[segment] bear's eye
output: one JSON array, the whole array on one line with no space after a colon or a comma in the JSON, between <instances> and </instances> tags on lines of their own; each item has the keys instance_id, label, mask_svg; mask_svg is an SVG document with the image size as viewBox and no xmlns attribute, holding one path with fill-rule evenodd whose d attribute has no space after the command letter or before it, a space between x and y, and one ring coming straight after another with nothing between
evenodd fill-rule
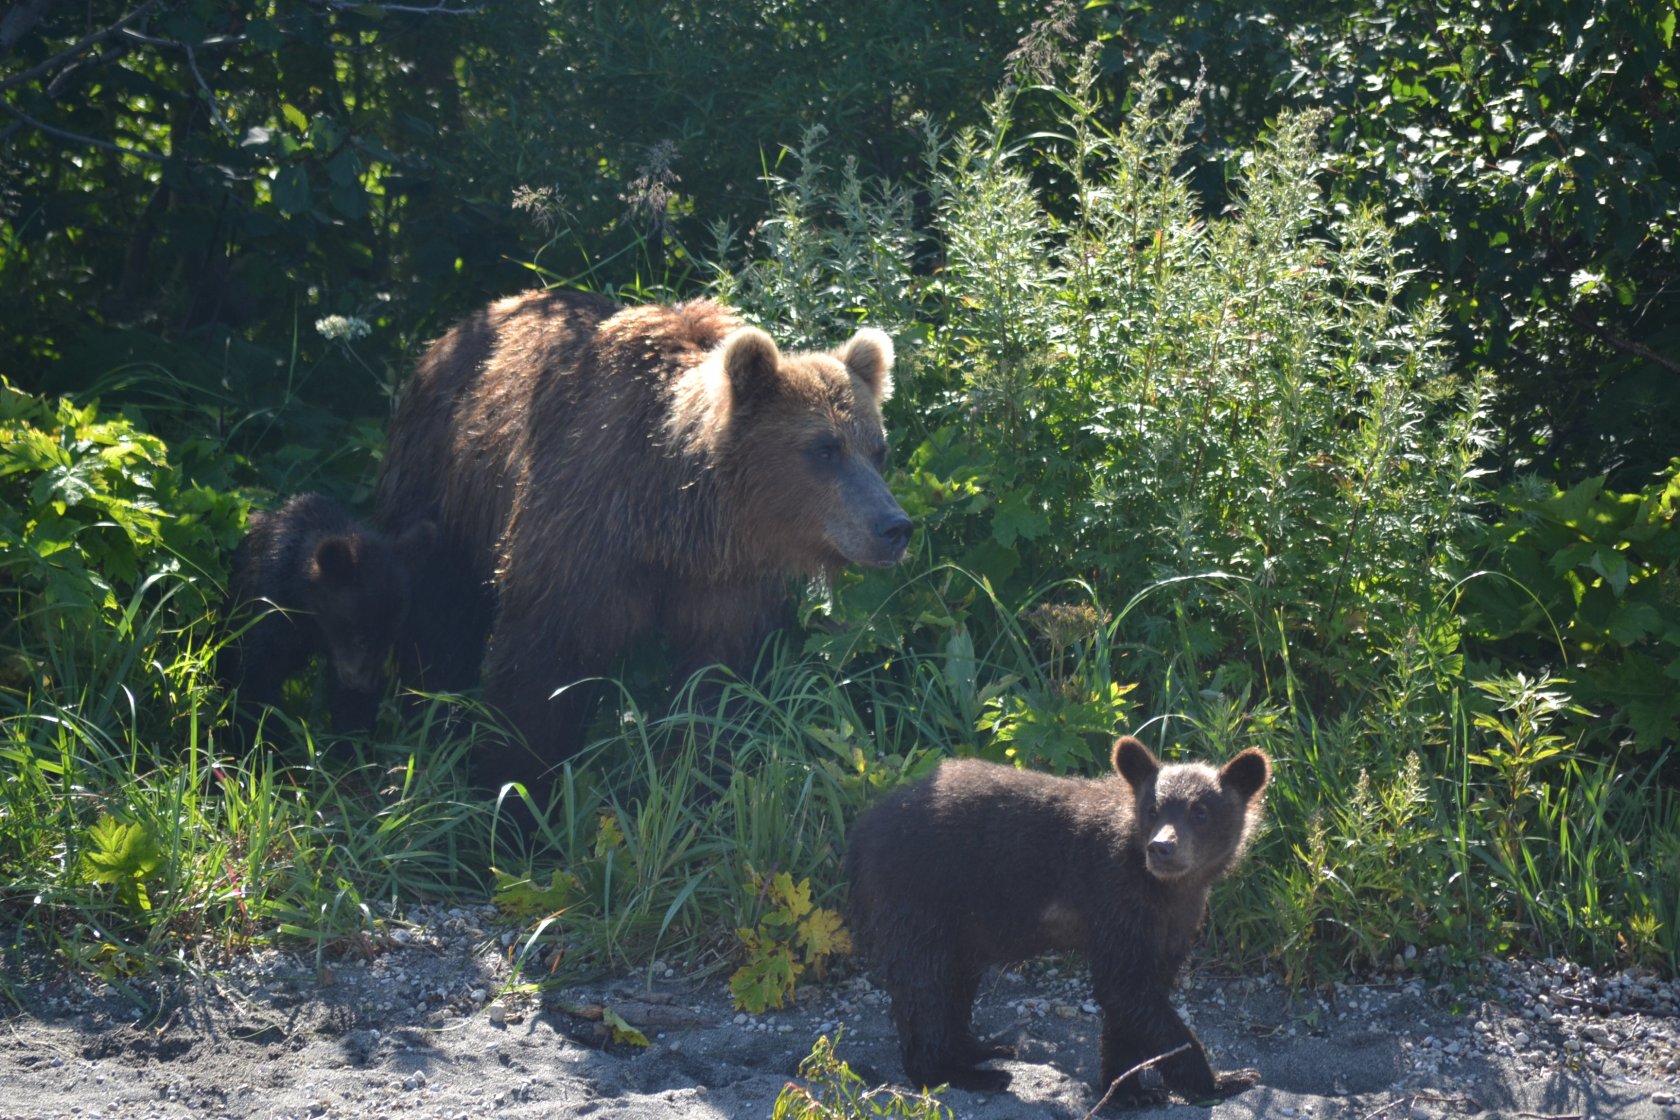
<instances>
[{"instance_id":1,"label":"bear's eye","mask_svg":"<svg viewBox=\"0 0 1680 1120\"><path fill-rule=\"evenodd\" d=\"M842 447L840 441L831 435L820 439L809 448L809 456L819 465L830 466L839 462L842 452Z\"/></svg>"},{"instance_id":2,"label":"bear's eye","mask_svg":"<svg viewBox=\"0 0 1680 1120\"><path fill-rule=\"evenodd\" d=\"M1205 823L1209 815L1209 808L1205 803L1199 802L1192 807L1191 814L1192 819L1196 824Z\"/></svg>"}]
</instances>

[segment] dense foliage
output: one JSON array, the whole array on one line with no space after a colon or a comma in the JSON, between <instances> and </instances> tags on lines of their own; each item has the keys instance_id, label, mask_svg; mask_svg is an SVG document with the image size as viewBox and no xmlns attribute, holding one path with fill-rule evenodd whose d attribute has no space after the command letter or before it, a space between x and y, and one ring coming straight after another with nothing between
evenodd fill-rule
<instances>
[{"instance_id":1,"label":"dense foliage","mask_svg":"<svg viewBox=\"0 0 1680 1120\"><path fill-rule=\"evenodd\" d=\"M1115 53L1134 65L1161 46L1172 52L1179 88L1203 92L1193 175L1206 196L1218 200L1231 153L1241 151L1280 110L1325 109L1335 199L1386 210L1425 287L1444 301L1446 328L1461 363L1488 367L1500 381L1498 463L1507 469L1533 463L1570 481L1607 471L1622 489L1640 489L1670 458L1662 433L1673 428L1680 381L1680 292L1673 283L1680 226L1680 74L1676 65L1674 5L1642 0L1478 0L1472 3L1333 3L1293 0L1263 6L1214 0L1176 5L1119 0L1098 8Z\"/></svg>"},{"instance_id":2,"label":"dense foliage","mask_svg":"<svg viewBox=\"0 0 1680 1120\"><path fill-rule=\"evenodd\" d=\"M389 901L483 885L527 934L515 950L520 971L636 966L660 954L736 971L754 1002L771 1003L845 943L831 916L847 822L881 791L958 752L1066 772L1094 772L1115 730L1134 730L1167 753L1220 756L1260 744L1278 761L1268 833L1214 910L1213 945L1305 981L1392 963L1408 944L1474 955L1516 949L1668 964L1680 954L1680 822L1667 759L1679 733L1676 503L1680 461L1670 459L1676 152L1672 10L1624 4L1156 4L1028 5L406 5L142 0L136 7L18 3L0 21L0 364L0 864L16 869L0 898L13 938L114 976L277 934L361 944ZM631 674L527 842L470 782L464 758L496 725L468 696L388 703L371 737L317 740L308 686L289 695L270 750L237 745L213 670L227 554L250 506L310 488L365 502L393 393L417 344L470 304L534 281L585 284L635 301L714 288L791 345L833 345L864 321L889 329L899 348L892 485L919 528L909 563L816 589L754 676L710 690Z\"/></svg>"}]
</instances>

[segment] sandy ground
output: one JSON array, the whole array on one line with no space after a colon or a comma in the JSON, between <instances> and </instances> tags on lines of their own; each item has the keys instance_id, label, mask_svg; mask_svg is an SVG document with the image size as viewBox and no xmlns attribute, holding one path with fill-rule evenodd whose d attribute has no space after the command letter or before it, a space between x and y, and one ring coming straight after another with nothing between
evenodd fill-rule
<instances>
[{"instance_id":1,"label":"sandy ground","mask_svg":"<svg viewBox=\"0 0 1680 1120\"><path fill-rule=\"evenodd\" d=\"M273 952L146 999L144 1009L112 992L77 989L61 980L19 985L24 1007L0 1022L0 1118L256 1117L765 1117L817 1037L844 1025L839 1055L877 1080L901 1076L884 997L858 977L803 988L796 1008L751 1018L732 1009L721 976L693 983L670 971L540 994L509 992L503 943L460 910L372 947L368 954L318 967L314 959ZM1648 977L1599 978L1538 963L1487 979L1482 993L1420 979L1338 987L1322 996L1290 996L1271 981L1192 971L1182 990L1186 1012L1219 1067L1258 1067L1262 1084L1211 1109L1176 1103L1135 1115L1385 1120L1488 1116L1680 1119L1675 987ZM1040 961L990 978L976 1007L980 1032L1012 1034L1021 1049L1008 1093L949 1092L942 1097L959 1118L1084 1117L1092 1107L1098 1019L1078 969ZM606 1041L598 1019L603 1006L647 1033L648 1047Z\"/></svg>"}]
</instances>

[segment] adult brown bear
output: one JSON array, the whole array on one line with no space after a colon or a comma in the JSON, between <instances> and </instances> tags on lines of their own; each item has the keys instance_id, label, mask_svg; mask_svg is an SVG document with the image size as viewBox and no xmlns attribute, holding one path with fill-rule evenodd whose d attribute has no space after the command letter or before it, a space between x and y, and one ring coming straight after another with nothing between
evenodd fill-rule
<instances>
[{"instance_id":1,"label":"adult brown bear","mask_svg":"<svg viewBox=\"0 0 1680 1120\"><path fill-rule=\"evenodd\" d=\"M500 301L464 320L430 347L400 400L378 489L377 518L384 527L434 521L440 539L414 584L414 603L400 649L405 679L422 687L455 689L470 684L489 635L484 695L518 726L543 763L554 763L576 747L578 704L552 694L580 678L608 672L635 639L653 629L666 634L684 672L715 662L747 668L766 635L784 620L793 581L834 574L847 563L892 566L905 552L912 525L881 477L886 448L880 408L892 392L893 345L879 330L861 330L834 353L782 354L770 337L709 300L625 309L590 293L531 292ZM543 767L504 751L481 769L486 784L533 775Z\"/></svg>"}]
</instances>

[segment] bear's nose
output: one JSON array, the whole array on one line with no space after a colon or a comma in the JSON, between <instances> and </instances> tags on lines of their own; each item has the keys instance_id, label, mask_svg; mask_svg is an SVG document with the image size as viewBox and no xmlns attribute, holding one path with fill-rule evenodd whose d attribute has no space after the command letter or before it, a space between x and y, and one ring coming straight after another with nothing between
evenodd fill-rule
<instances>
[{"instance_id":1,"label":"bear's nose","mask_svg":"<svg viewBox=\"0 0 1680 1120\"><path fill-rule=\"evenodd\" d=\"M909 517L900 510L884 518L877 524L876 531L883 543L894 552L900 552L907 548L912 529L912 523Z\"/></svg>"},{"instance_id":2,"label":"bear's nose","mask_svg":"<svg viewBox=\"0 0 1680 1120\"><path fill-rule=\"evenodd\" d=\"M1149 843L1148 849L1151 854L1160 857L1170 857L1176 852L1176 831L1169 827L1161 829Z\"/></svg>"}]
</instances>

